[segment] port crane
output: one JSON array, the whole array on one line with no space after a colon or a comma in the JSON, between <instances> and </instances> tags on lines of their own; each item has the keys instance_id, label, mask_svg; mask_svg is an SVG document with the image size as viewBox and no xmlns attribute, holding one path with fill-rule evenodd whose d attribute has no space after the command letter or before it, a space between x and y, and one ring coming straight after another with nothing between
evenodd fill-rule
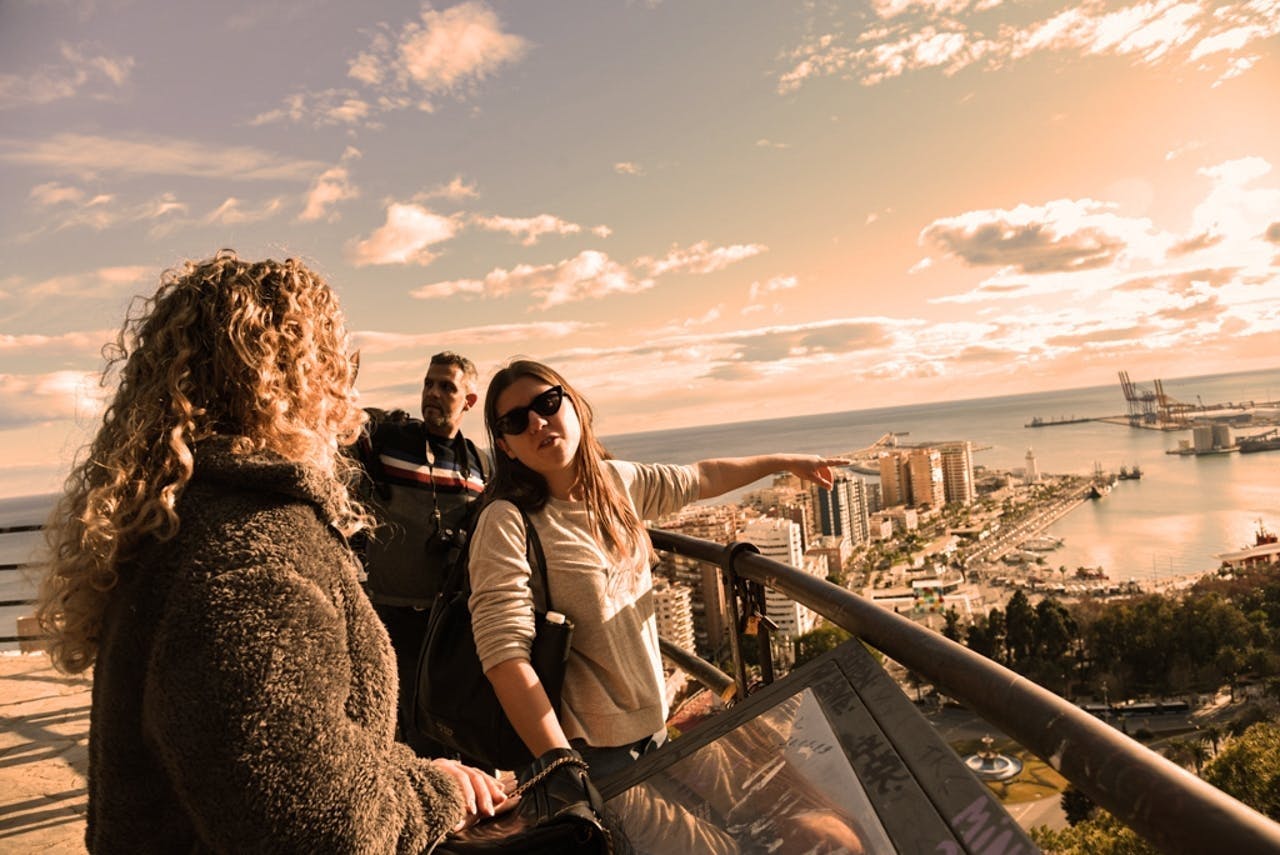
<instances>
[{"instance_id":1,"label":"port crane","mask_svg":"<svg viewBox=\"0 0 1280 855\"><path fill-rule=\"evenodd\" d=\"M1121 370L1118 374L1128 409L1128 419L1131 426L1158 424L1162 425L1177 424L1187 424L1190 420L1190 414L1204 407L1178 401L1164 391L1163 382L1158 378L1153 381L1153 389L1147 389L1134 384L1126 371Z\"/></svg>"}]
</instances>

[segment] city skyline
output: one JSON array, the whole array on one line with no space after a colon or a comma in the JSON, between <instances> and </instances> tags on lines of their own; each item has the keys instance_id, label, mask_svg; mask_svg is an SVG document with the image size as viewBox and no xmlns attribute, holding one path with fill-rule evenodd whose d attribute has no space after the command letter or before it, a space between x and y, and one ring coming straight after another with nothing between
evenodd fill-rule
<instances>
[{"instance_id":1,"label":"city skyline","mask_svg":"<svg viewBox=\"0 0 1280 855\"><path fill-rule=\"evenodd\" d=\"M1144 380L1275 367L1280 312L1280 119L1273 105L1280 78L1280 7L1273 2L1007 3L996 0L876 0L870 3L491 2L350 5L320 0L195 5L136 0L72 0L0 5L0 436L0 495L53 489L98 417L100 353L134 295L152 292L162 269L229 245L247 256L301 256L326 275L340 294L361 356L361 393L368 404L412 409L428 355L447 347L474 357L484 379L517 353L549 361L592 399L604 434L1109 384L1119 367Z\"/></svg>"}]
</instances>

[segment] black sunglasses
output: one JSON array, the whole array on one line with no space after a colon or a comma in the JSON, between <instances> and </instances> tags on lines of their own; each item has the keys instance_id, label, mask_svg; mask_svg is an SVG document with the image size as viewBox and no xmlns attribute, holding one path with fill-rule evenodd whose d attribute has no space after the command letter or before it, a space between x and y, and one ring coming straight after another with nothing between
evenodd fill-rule
<instances>
[{"instance_id":1,"label":"black sunglasses","mask_svg":"<svg viewBox=\"0 0 1280 855\"><path fill-rule=\"evenodd\" d=\"M514 408L497 418L494 425L498 433L506 435L517 435L525 432L528 428L530 412L535 412L543 418L548 418L556 414L561 407L564 395L563 386L556 385L535 396L528 405Z\"/></svg>"}]
</instances>

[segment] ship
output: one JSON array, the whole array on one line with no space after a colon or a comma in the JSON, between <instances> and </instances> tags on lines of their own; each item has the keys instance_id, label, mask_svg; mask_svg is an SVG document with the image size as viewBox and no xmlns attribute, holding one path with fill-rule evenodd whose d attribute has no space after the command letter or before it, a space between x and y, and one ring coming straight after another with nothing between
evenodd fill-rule
<instances>
[{"instance_id":1,"label":"ship","mask_svg":"<svg viewBox=\"0 0 1280 855\"><path fill-rule=\"evenodd\" d=\"M1141 468L1135 464L1132 468L1122 465L1119 471L1118 480L1140 480L1143 475Z\"/></svg>"},{"instance_id":2,"label":"ship","mask_svg":"<svg viewBox=\"0 0 1280 855\"><path fill-rule=\"evenodd\" d=\"M1094 469L1094 476L1088 492L1088 498L1093 499L1101 499L1110 493L1116 481L1116 476L1111 473L1104 473L1100 463L1095 462Z\"/></svg>"},{"instance_id":3,"label":"ship","mask_svg":"<svg viewBox=\"0 0 1280 855\"><path fill-rule=\"evenodd\" d=\"M1236 438L1236 443L1241 453L1252 453L1273 450L1280 450L1280 428L1275 428L1264 433L1250 436L1241 436Z\"/></svg>"}]
</instances>

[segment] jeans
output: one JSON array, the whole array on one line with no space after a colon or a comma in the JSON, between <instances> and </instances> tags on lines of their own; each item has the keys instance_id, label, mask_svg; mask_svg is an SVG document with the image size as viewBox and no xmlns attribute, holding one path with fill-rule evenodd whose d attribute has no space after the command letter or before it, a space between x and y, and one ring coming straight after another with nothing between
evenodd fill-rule
<instances>
[{"instance_id":1,"label":"jeans","mask_svg":"<svg viewBox=\"0 0 1280 855\"><path fill-rule=\"evenodd\" d=\"M667 740L667 732L665 727L652 735L627 745L608 747L590 747L582 738L571 740L571 745L589 765L591 778L597 784L628 768L642 756L660 747Z\"/></svg>"}]
</instances>

